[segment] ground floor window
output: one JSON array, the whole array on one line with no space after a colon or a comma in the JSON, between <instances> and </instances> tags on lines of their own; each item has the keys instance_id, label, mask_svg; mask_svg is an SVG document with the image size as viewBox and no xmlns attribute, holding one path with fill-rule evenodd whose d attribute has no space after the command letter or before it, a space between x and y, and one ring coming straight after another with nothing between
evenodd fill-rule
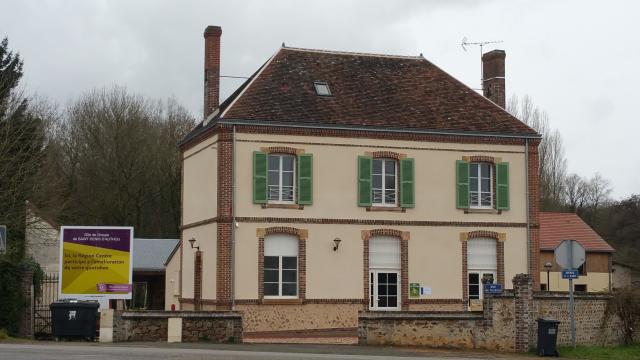
<instances>
[{"instance_id":1,"label":"ground floor window","mask_svg":"<svg viewBox=\"0 0 640 360\"><path fill-rule=\"evenodd\" d=\"M274 234L266 237L264 241L264 272L263 289L265 297L275 297L294 298L298 296L298 239L296 236L284 234Z\"/></svg>"},{"instance_id":2,"label":"ground floor window","mask_svg":"<svg viewBox=\"0 0 640 360\"><path fill-rule=\"evenodd\" d=\"M476 238L468 240L467 249L467 255L468 269L467 273L468 279L468 295L469 303L483 299L483 284L490 284L496 282L497 266L497 240L489 238Z\"/></svg>"},{"instance_id":3,"label":"ground floor window","mask_svg":"<svg viewBox=\"0 0 640 360\"><path fill-rule=\"evenodd\" d=\"M390 236L375 236L370 239L369 248L369 286L370 300L369 307L373 310L399 310L401 307L401 278L400 241L398 238Z\"/></svg>"}]
</instances>

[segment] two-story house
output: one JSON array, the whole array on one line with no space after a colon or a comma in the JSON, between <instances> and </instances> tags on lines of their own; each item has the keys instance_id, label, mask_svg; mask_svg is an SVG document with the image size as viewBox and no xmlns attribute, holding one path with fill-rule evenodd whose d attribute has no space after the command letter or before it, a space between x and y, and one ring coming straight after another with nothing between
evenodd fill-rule
<instances>
[{"instance_id":1,"label":"two-story house","mask_svg":"<svg viewBox=\"0 0 640 360\"><path fill-rule=\"evenodd\" d=\"M470 303L483 297L482 280L511 286L511 280L517 273L530 273L538 284L538 146L540 135L505 111L504 51L493 51L484 55L484 97L422 57L366 54L282 47L224 102L218 104L221 29L212 25L205 30L205 118L180 144L183 166L181 247L168 264L180 279L176 305L182 309L232 309L244 312L245 332L356 327L358 311L468 310Z\"/></svg>"}]
</instances>

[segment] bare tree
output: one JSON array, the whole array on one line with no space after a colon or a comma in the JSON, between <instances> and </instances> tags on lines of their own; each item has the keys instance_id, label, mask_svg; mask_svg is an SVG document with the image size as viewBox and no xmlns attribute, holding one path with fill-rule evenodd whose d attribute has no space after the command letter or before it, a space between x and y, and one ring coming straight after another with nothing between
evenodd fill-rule
<instances>
[{"instance_id":1,"label":"bare tree","mask_svg":"<svg viewBox=\"0 0 640 360\"><path fill-rule=\"evenodd\" d=\"M569 175L565 178L564 193L564 201L568 209L572 212L576 213L585 207L588 201L589 189L589 183L580 176L574 173Z\"/></svg>"},{"instance_id":2,"label":"bare tree","mask_svg":"<svg viewBox=\"0 0 640 360\"><path fill-rule=\"evenodd\" d=\"M544 111L535 106L529 96L525 96L521 99L514 95L508 101L507 109L510 113L540 133L543 137L538 149L539 153L539 163L540 187L542 206L542 210L554 210L560 208L562 204L563 188L565 184L566 170L567 164L563 142L561 134L555 129L551 130L548 114Z\"/></svg>"},{"instance_id":3,"label":"bare tree","mask_svg":"<svg viewBox=\"0 0 640 360\"><path fill-rule=\"evenodd\" d=\"M152 101L131 93L121 86L108 89L95 90L85 94L68 106L62 119L53 127L54 139L50 145L52 170L61 190L60 199L62 206L58 219L64 223L79 223L89 225L134 225L137 236L158 237L177 237L180 223L180 189L181 163L177 143L194 125L194 118L172 98L167 101Z\"/></svg>"},{"instance_id":4,"label":"bare tree","mask_svg":"<svg viewBox=\"0 0 640 360\"><path fill-rule=\"evenodd\" d=\"M596 224L597 220L598 212L600 208L603 204L607 204L610 200L610 195L612 191L611 185L609 180L603 177L600 173L596 173L590 180L588 190L589 190L588 197L590 204L591 224Z\"/></svg>"}]
</instances>

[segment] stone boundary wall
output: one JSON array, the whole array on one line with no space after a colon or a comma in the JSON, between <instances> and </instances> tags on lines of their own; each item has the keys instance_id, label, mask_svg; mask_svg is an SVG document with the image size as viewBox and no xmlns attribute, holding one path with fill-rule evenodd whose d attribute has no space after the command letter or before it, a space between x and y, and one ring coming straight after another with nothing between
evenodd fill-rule
<instances>
[{"instance_id":1,"label":"stone boundary wall","mask_svg":"<svg viewBox=\"0 0 640 360\"><path fill-rule=\"evenodd\" d=\"M520 274L513 278L514 290L508 290L500 296L488 296L484 301L483 312L419 312L403 311L399 312L361 311L358 317L358 335L360 344L373 345L418 345L434 347L469 349L481 349L516 352L526 352L537 347L537 318L554 319L561 321L557 340L559 345L569 345L571 340L568 293L532 292L532 279L529 275ZM607 305L611 294L582 294L575 296L575 305L577 344L598 346L622 344L624 339L621 322L617 315L606 313ZM640 341L639 333L636 341Z\"/></svg>"},{"instance_id":2,"label":"stone boundary wall","mask_svg":"<svg viewBox=\"0 0 640 360\"><path fill-rule=\"evenodd\" d=\"M114 311L113 320L113 342L136 341L167 341L169 336L169 319L182 319L176 324L182 324L178 331L183 342L209 341L214 342L242 342L243 335L242 320L242 314L235 312L209 311L205 312L183 311Z\"/></svg>"},{"instance_id":3,"label":"stone boundary wall","mask_svg":"<svg viewBox=\"0 0 640 360\"><path fill-rule=\"evenodd\" d=\"M623 344L624 336L622 328L623 324L619 317L614 314L607 314L607 303L612 298L611 294L601 293L603 294L586 294L574 295L576 327L576 340L577 344L604 346L617 346ZM569 306L569 295L564 292L540 292L533 295L533 316L534 320L541 317L547 319L555 319L560 321L557 343L561 345L571 345L571 340ZM535 322L531 330L530 345L535 348L537 342L537 328ZM640 341L640 333L636 333L636 341Z\"/></svg>"}]
</instances>

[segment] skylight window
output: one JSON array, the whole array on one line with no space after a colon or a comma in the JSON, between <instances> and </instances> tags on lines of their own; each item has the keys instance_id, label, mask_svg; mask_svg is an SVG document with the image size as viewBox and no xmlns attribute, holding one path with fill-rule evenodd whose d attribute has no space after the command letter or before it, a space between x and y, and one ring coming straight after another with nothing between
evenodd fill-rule
<instances>
[{"instance_id":1,"label":"skylight window","mask_svg":"<svg viewBox=\"0 0 640 360\"><path fill-rule=\"evenodd\" d=\"M315 80L314 85L317 95L322 96L331 96L331 92L329 88L328 83L323 81L316 81Z\"/></svg>"}]
</instances>

